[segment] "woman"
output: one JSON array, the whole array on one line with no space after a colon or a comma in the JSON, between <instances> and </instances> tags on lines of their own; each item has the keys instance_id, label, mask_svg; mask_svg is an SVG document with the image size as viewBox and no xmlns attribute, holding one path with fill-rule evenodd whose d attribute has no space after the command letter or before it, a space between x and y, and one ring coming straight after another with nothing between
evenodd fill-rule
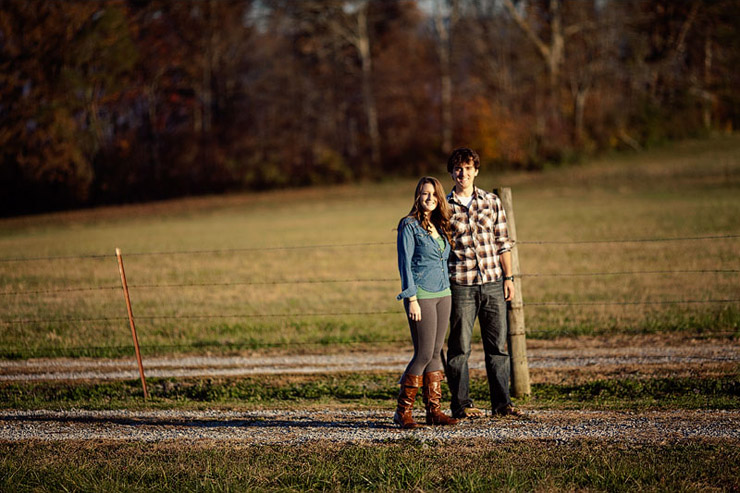
<instances>
[{"instance_id":1,"label":"woman","mask_svg":"<svg viewBox=\"0 0 740 493\"><path fill-rule=\"evenodd\" d=\"M450 212L441 184L434 177L423 177L417 184L413 206L408 215L399 221L397 241L398 265L403 289L396 299L403 299L414 347L414 355L399 382L401 386L394 422L402 428L414 428L419 426L412 417L412 410L419 387L423 387L423 398L426 410L426 424L453 425L458 421L447 416L440 410L441 385L444 375L441 353L450 315L451 299L447 262L451 249L449 231Z\"/></svg>"}]
</instances>

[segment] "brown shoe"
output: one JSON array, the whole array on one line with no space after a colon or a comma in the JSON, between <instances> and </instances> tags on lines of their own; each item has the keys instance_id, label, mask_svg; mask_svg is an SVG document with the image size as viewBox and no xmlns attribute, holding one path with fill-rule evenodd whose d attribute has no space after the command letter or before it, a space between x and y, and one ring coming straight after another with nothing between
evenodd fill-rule
<instances>
[{"instance_id":1,"label":"brown shoe","mask_svg":"<svg viewBox=\"0 0 740 493\"><path fill-rule=\"evenodd\" d=\"M406 374L401 379L401 385L398 400L397 408L393 418L395 424L404 429L413 429L420 425L413 420L412 412L415 399L419 389L423 382L422 376Z\"/></svg>"},{"instance_id":2,"label":"brown shoe","mask_svg":"<svg viewBox=\"0 0 740 493\"><path fill-rule=\"evenodd\" d=\"M476 419L481 418L485 415L480 409L473 407L464 408L458 415L454 416L459 419Z\"/></svg>"},{"instance_id":3,"label":"brown shoe","mask_svg":"<svg viewBox=\"0 0 740 493\"><path fill-rule=\"evenodd\" d=\"M444 378L444 372L441 370L438 371L425 373L423 377L423 398L426 410L426 425L456 425L459 420L446 416L441 410L440 399L441 401L441 382Z\"/></svg>"},{"instance_id":4,"label":"brown shoe","mask_svg":"<svg viewBox=\"0 0 740 493\"><path fill-rule=\"evenodd\" d=\"M523 418L527 415L524 412L510 404L505 406L505 407L494 412L493 413L494 416Z\"/></svg>"}]
</instances>

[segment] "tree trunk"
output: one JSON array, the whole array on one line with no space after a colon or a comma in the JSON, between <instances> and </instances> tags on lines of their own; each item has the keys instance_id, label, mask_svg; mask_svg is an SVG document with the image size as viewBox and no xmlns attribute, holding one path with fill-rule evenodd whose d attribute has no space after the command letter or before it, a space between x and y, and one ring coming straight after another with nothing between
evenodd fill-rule
<instances>
[{"instance_id":1,"label":"tree trunk","mask_svg":"<svg viewBox=\"0 0 740 493\"><path fill-rule=\"evenodd\" d=\"M563 63L565 38L562 23L561 5L560 0L549 0L550 26L551 36L548 44L542 40L535 31L531 24L519 13L511 0L504 0L504 6L519 27L535 46L538 52L544 61L548 76L548 100L547 105L549 117L556 121L560 119L559 89L560 69Z\"/></svg>"},{"instance_id":2,"label":"tree trunk","mask_svg":"<svg viewBox=\"0 0 740 493\"><path fill-rule=\"evenodd\" d=\"M589 91L589 87L583 87L585 88L580 88L575 92L574 103L574 139L576 144L579 145L583 143L584 137L584 115L586 99Z\"/></svg>"},{"instance_id":3,"label":"tree trunk","mask_svg":"<svg viewBox=\"0 0 740 493\"><path fill-rule=\"evenodd\" d=\"M560 114L559 107L559 90L560 68L563 62L564 52L564 38L562 26L562 19L560 5L560 0L550 0L549 6L551 18L551 38L549 54L547 61L549 77L551 104L550 108L553 117L557 118Z\"/></svg>"},{"instance_id":4,"label":"tree trunk","mask_svg":"<svg viewBox=\"0 0 740 493\"><path fill-rule=\"evenodd\" d=\"M357 47L361 59L362 71L362 89L363 99L366 115L371 147L371 161L374 167L379 166L381 161L380 148L380 139L376 104L373 93L372 80L372 63L368 30L367 13L367 2L359 10L357 15L358 31L358 40Z\"/></svg>"},{"instance_id":5,"label":"tree trunk","mask_svg":"<svg viewBox=\"0 0 740 493\"><path fill-rule=\"evenodd\" d=\"M449 24L445 25L444 19L442 15L440 3L445 0L439 0L435 3L434 18L434 24L437 35L437 52L440 60L441 84L441 102L442 130L441 134L442 140L441 148L444 153L449 153L452 149L453 120L452 119L452 94L451 57L451 50L450 31L452 27L454 16L454 10L456 6L453 0L453 13L449 19Z\"/></svg>"},{"instance_id":6,"label":"tree trunk","mask_svg":"<svg viewBox=\"0 0 740 493\"><path fill-rule=\"evenodd\" d=\"M707 96L711 95L709 89L711 86L711 74L713 53L712 52L712 42L708 31L707 33L704 48L704 68L703 81L704 85L703 92L704 96L703 107L703 124L706 129L710 129L712 124L712 117L711 113L712 107L712 98Z\"/></svg>"},{"instance_id":7,"label":"tree trunk","mask_svg":"<svg viewBox=\"0 0 740 493\"><path fill-rule=\"evenodd\" d=\"M213 102L212 79L214 52L215 16L215 7L214 0L210 0L208 6L207 28L205 30L205 57L202 74L202 101L203 111L202 130L204 134L208 134L212 127L212 108Z\"/></svg>"},{"instance_id":8,"label":"tree trunk","mask_svg":"<svg viewBox=\"0 0 740 493\"><path fill-rule=\"evenodd\" d=\"M147 112L150 137L149 147L152 170L155 185L159 186L162 181L162 169L160 155L159 131L157 127L156 96L156 85L159 78L159 74L156 75L153 82L146 86L145 91L147 106Z\"/></svg>"}]
</instances>

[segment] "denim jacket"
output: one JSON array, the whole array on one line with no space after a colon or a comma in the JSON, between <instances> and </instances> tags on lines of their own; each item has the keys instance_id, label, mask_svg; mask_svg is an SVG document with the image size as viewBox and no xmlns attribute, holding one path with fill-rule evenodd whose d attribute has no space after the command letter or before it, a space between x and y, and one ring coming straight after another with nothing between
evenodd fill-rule
<instances>
[{"instance_id":1,"label":"denim jacket","mask_svg":"<svg viewBox=\"0 0 740 493\"><path fill-rule=\"evenodd\" d=\"M397 296L398 300L417 295L417 286L431 292L438 292L450 287L447 263L451 248L449 243L442 234L445 246L441 252L438 242L419 223L416 219L408 217L401 221L398 228L397 245L398 266L401 279L402 292Z\"/></svg>"}]
</instances>

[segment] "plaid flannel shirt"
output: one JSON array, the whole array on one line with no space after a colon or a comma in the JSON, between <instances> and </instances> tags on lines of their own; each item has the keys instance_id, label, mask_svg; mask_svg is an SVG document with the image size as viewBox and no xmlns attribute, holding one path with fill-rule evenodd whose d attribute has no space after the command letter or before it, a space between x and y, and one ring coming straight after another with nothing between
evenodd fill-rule
<instances>
[{"instance_id":1,"label":"plaid flannel shirt","mask_svg":"<svg viewBox=\"0 0 740 493\"><path fill-rule=\"evenodd\" d=\"M503 277L500 256L513 247L509 239L505 212L498 196L475 187L469 209L461 204L455 195L454 190L446 196L451 209L451 231L453 240L453 247L448 261L450 281L462 285L477 285L495 281Z\"/></svg>"}]
</instances>

